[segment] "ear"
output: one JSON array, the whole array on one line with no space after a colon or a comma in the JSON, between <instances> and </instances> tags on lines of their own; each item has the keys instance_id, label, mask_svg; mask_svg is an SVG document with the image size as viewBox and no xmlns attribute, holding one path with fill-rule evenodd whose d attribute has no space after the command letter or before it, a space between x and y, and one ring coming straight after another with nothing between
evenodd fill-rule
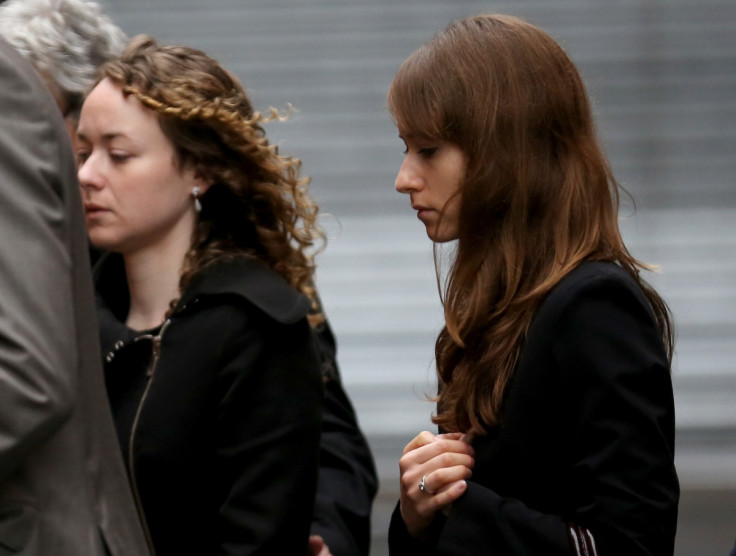
<instances>
[{"instance_id":1,"label":"ear","mask_svg":"<svg viewBox=\"0 0 736 556\"><path fill-rule=\"evenodd\" d=\"M212 185L209 180L202 176L202 173L194 168L190 167L189 169L191 180L191 185L192 187L196 186L199 187L200 193L202 195L207 192L210 186Z\"/></svg>"},{"instance_id":2,"label":"ear","mask_svg":"<svg viewBox=\"0 0 736 556\"><path fill-rule=\"evenodd\" d=\"M195 185L199 187L202 195L205 194L211 185L212 184L202 178L197 177L195 183Z\"/></svg>"}]
</instances>

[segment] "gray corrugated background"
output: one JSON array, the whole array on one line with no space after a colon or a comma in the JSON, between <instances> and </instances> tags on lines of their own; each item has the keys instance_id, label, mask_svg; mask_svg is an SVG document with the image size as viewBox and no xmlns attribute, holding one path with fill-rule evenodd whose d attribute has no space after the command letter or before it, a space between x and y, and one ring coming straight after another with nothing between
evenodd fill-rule
<instances>
[{"instance_id":1,"label":"gray corrugated background","mask_svg":"<svg viewBox=\"0 0 736 556\"><path fill-rule=\"evenodd\" d=\"M626 0L524 0L515 2L376 0L102 0L106 10L128 34L151 33L164 42L182 42L206 50L243 79L257 108L296 106L297 112L288 122L268 124L268 132L284 153L302 157L305 173L313 178L313 193L325 212L331 241L319 260L318 285L339 341L339 358L344 380L375 453L382 482L374 519L374 556L384 555L388 514L396 498L398 457L404 444L419 430L430 427L431 406L423 397L433 390L432 344L442 318L433 275L431 247L405 199L394 192L393 183L403 148L385 110L385 92L398 64L434 32L452 19L487 10L520 15L544 27L562 43L580 67L587 84L615 173L637 200L637 212L626 202L622 210L623 229L634 255L662 266L662 272L650 278L672 305L679 331L675 376L678 416L678 464L683 486L677 556L726 555L736 535L736 190L736 1Z\"/></svg>"}]
</instances>

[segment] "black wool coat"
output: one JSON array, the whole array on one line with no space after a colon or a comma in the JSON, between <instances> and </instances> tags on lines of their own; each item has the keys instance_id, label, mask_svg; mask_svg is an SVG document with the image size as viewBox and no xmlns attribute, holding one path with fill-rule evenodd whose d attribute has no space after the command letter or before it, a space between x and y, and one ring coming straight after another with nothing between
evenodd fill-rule
<instances>
[{"instance_id":1,"label":"black wool coat","mask_svg":"<svg viewBox=\"0 0 736 556\"><path fill-rule=\"evenodd\" d=\"M107 254L95 266L100 326L108 393L134 494L158 556L190 554L250 555L305 554L317 482L322 393L320 365L307 316L311 304L278 275L252 259L215 264L191 281L170 318L157 330L136 334L124 325L128 302L121 257Z\"/></svg>"},{"instance_id":2,"label":"black wool coat","mask_svg":"<svg viewBox=\"0 0 736 556\"><path fill-rule=\"evenodd\" d=\"M366 439L361 430L351 401L343 387L337 363L336 342L329 323L325 322L315 330L316 341L322 362L322 370L324 385L323 419L320 443L320 463L318 484L312 523L311 534L320 535L324 540L334 556L368 556L370 550L372 505L379 485L373 457Z\"/></svg>"},{"instance_id":3,"label":"black wool coat","mask_svg":"<svg viewBox=\"0 0 736 556\"><path fill-rule=\"evenodd\" d=\"M570 556L577 554L568 536L568 522L590 529L595 539L599 556L673 556L679 489L674 463L674 403L668 359L648 302L638 284L621 268L611 263L588 261L569 274L550 293L536 313L505 396L501 425L474 439L475 465L466 493L454 503L448 517L439 517L433 525L433 540L425 545L409 537L397 507L389 531L390 554L403 556L416 555Z\"/></svg>"}]
</instances>

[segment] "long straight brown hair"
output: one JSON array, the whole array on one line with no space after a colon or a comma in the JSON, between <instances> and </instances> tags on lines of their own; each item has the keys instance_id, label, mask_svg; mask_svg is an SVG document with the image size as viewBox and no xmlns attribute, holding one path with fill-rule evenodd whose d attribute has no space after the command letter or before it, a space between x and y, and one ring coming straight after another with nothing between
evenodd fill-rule
<instances>
[{"instance_id":1,"label":"long straight brown hair","mask_svg":"<svg viewBox=\"0 0 736 556\"><path fill-rule=\"evenodd\" d=\"M673 333L669 311L664 301L639 275L639 270L652 268L634 258L624 245L618 225L619 189L597 139L589 100L579 72L560 46L544 31L518 18L501 15L482 15L455 21L410 56L397 71L388 94L389 109L399 130L450 142L460 147L468 161L461 190L456 254L449 271L443 298L446 325L435 342L439 388L435 423L448 430L480 433L498 423L505 389L512 374L532 318L541 301L562 278L582 262L592 260L616 262L640 284L650 302L670 358L673 350Z\"/></svg>"}]
</instances>

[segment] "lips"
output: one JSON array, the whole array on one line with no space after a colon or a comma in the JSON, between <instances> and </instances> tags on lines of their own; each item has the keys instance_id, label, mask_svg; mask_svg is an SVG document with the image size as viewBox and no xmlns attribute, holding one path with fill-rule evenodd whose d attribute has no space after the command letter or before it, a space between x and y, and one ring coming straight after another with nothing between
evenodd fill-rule
<instances>
[{"instance_id":1,"label":"lips","mask_svg":"<svg viewBox=\"0 0 736 556\"><path fill-rule=\"evenodd\" d=\"M93 216L98 215L104 212L108 212L106 211L109 210L102 206L98 205L94 203L84 203L84 208L86 216Z\"/></svg>"},{"instance_id":2,"label":"lips","mask_svg":"<svg viewBox=\"0 0 736 556\"><path fill-rule=\"evenodd\" d=\"M417 216L420 220L421 219L425 216L426 216L434 210L429 207L425 206L416 204L412 204L412 208L417 212Z\"/></svg>"}]
</instances>

